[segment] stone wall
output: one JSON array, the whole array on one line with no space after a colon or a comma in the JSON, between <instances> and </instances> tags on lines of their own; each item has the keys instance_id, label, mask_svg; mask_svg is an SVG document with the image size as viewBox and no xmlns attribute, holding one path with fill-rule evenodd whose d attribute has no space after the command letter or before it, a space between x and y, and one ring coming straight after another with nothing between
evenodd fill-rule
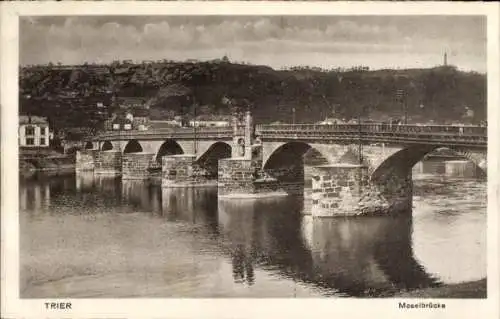
<instances>
[{"instance_id":1,"label":"stone wall","mask_svg":"<svg viewBox=\"0 0 500 319\"><path fill-rule=\"evenodd\" d=\"M95 152L94 165L94 172L97 174L104 174L117 175L121 174L122 164L122 155L120 151L114 150L109 150L107 151L99 151Z\"/></svg>"},{"instance_id":2,"label":"stone wall","mask_svg":"<svg viewBox=\"0 0 500 319\"><path fill-rule=\"evenodd\" d=\"M93 171L95 166L95 162L94 160L96 156L97 150L82 150L76 152L76 171Z\"/></svg>"},{"instance_id":3,"label":"stone wall","mask_svg":"<svg viewBox=\"0 0 500 319\"><path fill-rule=\"evenodd\" d=\"M154 153L139 152L141 153L129 153L123 154L122 159L122 179L148 179L150 176L150 170L152 163L154 160Z\"/></svg>"},{"instance_id":4,"label":"stone wall","mask_svg":"<svg viewBox=\"0 0 500 319\"><path fill-rule=\"evenodd\" d=\"M171 155L162 157L162 187L171 187L194 186L201 186L209 184L216 184L215 180L211 181L209 178L209 172L199 166L196 162L196 155L187 155L183 154L181 155Z\"/></svg>"},{"instance_id":5,"label":"stone wall","mask_svg":"<svg viewBox=\"0 0 500 319\"><path fill-rule=\"evenodd\" d=\"M456 177L471 178L479 175L477 173L478 168L475 164L470 161L466 160L454 160L452 161L448 161L444 162L446 176Z\"/></svg>"},{"instance_id":6,"label":"stone wall","mask_svg":"<svg viewBox=\"0 0 500 319\"><path fill-rule=\"evenodd\" d=\"M388 205L375 187L371 186L369 182L368 167L362 165L344 164L338 164L334 165L327 165L314 167L312 171L312 216L338 216L363 215L381 213L386 213Z\"/></svg>"},{"instance_id":7,"label":"stone wall","mask_svg":"<svg viewBox=\"0 0 500 319\"><path fill-rule=\"evenodd\" d=\"M373 181L370 186L386 200L389 204L389 210L391 214L407 213L411 213L412 205L412 199L413 187L412 174L411 170L405 173L394 170L389 173L387 178L383 179L383 182L377 182Z\"/></svg>"},{"instance_id":8,"label":"stone wall","mask_svg":"<svg viewBox=\"0 0 500 319\"><path fill-rule=\"evenodd\" d=\"M264 171L266 175L271 177L277 180L279 189L284 191L289 194L303 194L304 186L305 185L304 178L304 167L301 163L300 165L293 165L289 166L270 169L265 169Z\"/></svg>"},{"instance_id":9,"label":"stone wall","mask_svg":"<svg viewBox=\"0 0 500 319\"><path fill-rule=\"evenodd\" d=\"M220 159L218 166L218 191L219 195L242 194L254 194L255 192L254 183L256 171L256 167L253 165L251 160L239 159Z\"/></svg>"},{"instance_id":10,"label":"stone wall","mask_svg":"<svg viewBox=\"0 0 500 319\"><path fill-rule=\"evenodd\" d=\"M250 153L250 159L238 158L220 159L218 165L218 190L219 196L235 195L242 196L265 196L267 195L274 196L274 194L297 193L295 179L301 179L300 187L300 192L303 193L303 182L304 180L303 169L293 173L285 168L278 170L275 173L281 176L290 176L294 179L289 185L281 181L262 169L263 161L263 150L261 144L255 144L246 150Z\"/></svg>"},{"instance_id":11,"label":"stone wall","mask_svg":"<svg viewBox=\"0 0 500 319\"><path fill-rule=\"evenodd\" d=\"M258 196L256 197L266 196L283 195L293 193L298 193L302 194L303 190L303 178L301 183L285 183L271 176L262 170L259 166L262 163L258 160L246 160L238 159L223 159L219 160L218 189L219 196L226 196L230 195L247 197Z\"/></svg>"}]
</instances>

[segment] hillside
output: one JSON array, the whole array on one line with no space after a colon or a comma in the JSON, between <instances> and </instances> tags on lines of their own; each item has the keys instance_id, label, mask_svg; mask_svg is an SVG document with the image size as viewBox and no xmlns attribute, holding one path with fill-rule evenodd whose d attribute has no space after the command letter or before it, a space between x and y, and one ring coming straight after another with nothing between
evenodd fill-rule
<instances>
[{"instance_id":1,"label":"hillside","mask_svg":"<svg viewBox=\"0 0 500 319\"><path fill-rule=\"evenodd\" d=\"M287 70L277 70L264 66L231 63L225 60L206 62L172 62L168 61L137 64L118 62L108 65L55 66L35 66L20 68L20 112L48 116L53 126L60 127L98 125L118 103L119 98L140 97L150 109L150 115L154 120L181 114L194 114L194 103L197 115L226 114L251 109L258 123L291 122L294 108L297 122L311 123L333 116L349 119L361 113L363 118L378 120L402 116L402 102L395 92L404 90L409 116L412 122L425 122L432 120L442 123L451 121L476 122L486 120L486 75L462 72L453 67L440 67L431 69L385 70L370 71L365 69L343 70L322 70L315 68L295 68ZM109 108L97 108L97 102L102 103ZM466 117L466 107L473 111Z\"/></svg>"}]
</instances>

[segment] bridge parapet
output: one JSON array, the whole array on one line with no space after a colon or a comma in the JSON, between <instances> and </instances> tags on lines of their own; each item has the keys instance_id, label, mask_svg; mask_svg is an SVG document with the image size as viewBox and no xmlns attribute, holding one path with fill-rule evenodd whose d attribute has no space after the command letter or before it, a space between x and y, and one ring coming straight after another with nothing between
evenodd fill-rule
<instances>
[{"instance_id":1,"label":"bridge parapet","mask_svg":"<svg viewBox=\"0 0 500 319\"><path fill-rule=\"evenodd\" d=\"M186 128L164 128L160 129L139 131L140 130L120 131L107 131L97 135L92 139L97 141L116 140L147 139L153 140L156 139L163 139L167 138L178 139L231 139L234 133L232 127L199 127L195 128L190 127ZM238 128L238 133L243 135L243 129Z\"/></svg>"},{"instance_id":2,"label":"bridge parapet","mask_svg":"<svg viewBox=\"0 0 500 319\"><path fill-rule=\"evenodd\" d=\"M450 145L482 148L486 148L487 144L487 127L471 126L442 126L432 125L428 126L412 125L393 125L377 123L375 124L349 124L327 125L308 124L288 125L258 125L256 129L256 133L263 140L281 140L332 141L351 143L360 141L364 144L371 143L419 144L427 144L448 146Z\"/></svg>"},{"instance_id":3,"label":"bridge parapet","mask_svg":"<svg viewBox=\"0 0 500 319\"><path fill-rule=\"evenodd\" d=\"M382 123L364 123L360 124L333 124L329 125L319 124L271 124L269 125L263 124L255 126L257 134L268 133L272 130L286 132L322 132L326 133L345 132L372 132L395 133L405 133L409 134L416 133L442 134L449 135L482 136L487 136L487 127L483 126L463 126L441 125L393 125Z\"/></svg>"}]
</instances>

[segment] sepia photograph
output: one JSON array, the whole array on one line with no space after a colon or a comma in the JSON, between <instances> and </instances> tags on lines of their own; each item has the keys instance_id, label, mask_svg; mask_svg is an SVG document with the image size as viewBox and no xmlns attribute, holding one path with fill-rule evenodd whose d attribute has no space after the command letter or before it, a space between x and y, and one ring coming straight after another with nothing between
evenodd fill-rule
<instances>
[{"instance_id":1,"label":"sepia photograph","mask_svg":"<svg viewBox=\"0 0 500 319\"><path fill-rule=\"evenodd\" d=\"M277 13L269 14L80 14L41 14L18 16L17 111L17 163L10 163L10 170L17 166L18 294L20 300L40 300L43 309L72 309L79 299L150 299L269 299L402 300L392 308L445 309L449 299L487 300L489 296L488 177L496 170L488 146L488 128L498 122L491 118L489 102L488 18L485 14L334 14Z\"/></svg>"}]
</instances>

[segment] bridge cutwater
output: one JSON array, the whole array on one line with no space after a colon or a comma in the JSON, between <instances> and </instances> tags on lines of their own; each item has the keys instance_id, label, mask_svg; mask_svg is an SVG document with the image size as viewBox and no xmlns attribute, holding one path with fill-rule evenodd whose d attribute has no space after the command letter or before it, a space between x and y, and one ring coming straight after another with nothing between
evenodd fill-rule
<instances>
[{"instance_id":1,"label":"bridge cutwater","mask_svg":"<svg viewBox=\"0 0 500 319\"><path fill-rule=\"evenodd\" d=\"M123 179L146 179L161 180L162 187L187 187L217 185L220 199L280 196L290 194L304 194L304 154L313 152L318 163L311 170L312 196L312 216L395 214L411 211L412 199L412 167L430 153L444 147L469 160L486 172L487 148L487 127L469 126L415 125L393 125L382 123L322 125L310 124L278 125L254 125L251 114L247 112L244 125L239 125L235 120L230 127L202 127L174 128L139 131L111 131L100 133L87 142L85 149L77 153L77 171L91 170L96 174L121 175Z\"/></svg>"}]
</instances>

